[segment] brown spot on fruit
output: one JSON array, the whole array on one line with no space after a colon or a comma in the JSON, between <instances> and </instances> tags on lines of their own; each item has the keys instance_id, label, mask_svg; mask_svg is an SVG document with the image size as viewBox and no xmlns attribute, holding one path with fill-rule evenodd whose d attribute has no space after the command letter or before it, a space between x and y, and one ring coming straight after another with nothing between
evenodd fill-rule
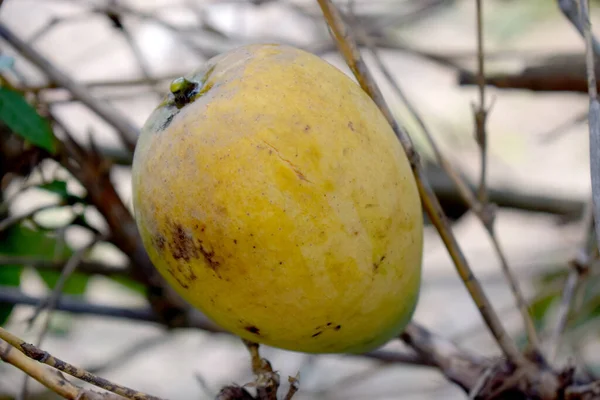
<instances>
[{"instance_id":1,"label":"brown spot on fruit","mask_svg":"<svg viewBox=\"0 0 600 400\"><path fill-rule=\"evenodd\" d=\"M160 251L163 251L165 247L166 241L165 237L161 234L156 234L158 235L153 236L151 240L154 247Z\"/></svg>"},{"instance_id":2,"label":"brown spot on fruit","mask_svg":"<svg viewBox=\"0 0 600 400\"><path fill-rule=\"evenodd\" d=\"M260 329L255 326L251 325L249 326L244 327L245 330L253 334L260 336Z\"/></svg>"},{"instance_id":3,"label":"brown spot on fruit","mask_svg":"<svg viewBox=\"0 0 600 400\"><path fill-rule=\"evenodd\" d=\"M188 262L193 258L198 258L198 252L194 244L193 238L188 234L180 224L172 224L172 242L169 243L171 252L174 259L179 260L184 260Z\"/></svg>"},{"instance_id":4,"label":"brown spot on fruit","mask_svg":"<svg viewBox=\"0 0 600 400\"><path fill-rule=\"evenodd\" d=\"M386 256L384 254L379 260L379 261L373 263L373 272L376 273L382 262L385 260Z\"/></svg>"},{"instance_id":5,"label":"brown spot on fruit","mask_svg":"<svg viewBox=\"0 0 600 400\"><path fill-rule=\"evenodd\" d=\"M339 331L341 329L341 325L337 325L334 329L337 331Z\"/></svg>"},{"instance_id":6,"label":"brown spot on fruit","mask_svg":"<svg viewBox=\"0 0 600 400\"><path fill-rule=\"evenodd\" d=\"M215 258L215 254L214 250L210 250L205 249L203 244L200 240L199 250L200 252L211 269L216 272L218 267L220 266L220 262L218 262Z\"/></svg>"},{"instance_id":7,"label":"brown spot on fruit","mask_svg":"<svg viewBox=\"0 0 600 400\"><path fill-rule=\"evenodd\" d=\"M317 332L310 337L313 337L314 338L322 334L323 332L324 331L319 331Z\"/></svg>"},{"instance_id":8,"label":"brown spot on fruit","mask_svg":"<svg viewBox=\"0 0 600 400\"><path fill-rule=\"evenodd\" d=\"M175 272L171 266L170 265L167 269L167 272L176 280L179 285L186 289L190 288L189 287L189 285L180 278L179 274L175 273Z\"/></svg>"},{"instance_id":9,"label":"brown spot on fruit","mask_svg":"<svg viewBox=\"0 0 600 400\"><path fill-rule=\"evenodd\" d=\"M310 125L306 125L304 128L304 131L307 132L311 129Z\"/></svg>"},{"instance_id":10,"label":"brown spot on fruit","mask_svg":"<svg viewBox=\"0 0 600 400\"><path fill-rule=\"evenodd\" d=\"M354 131L354 127L352 121L349 121L348 124L348 128L352 131Z\"/></svg>"}]
</instances>

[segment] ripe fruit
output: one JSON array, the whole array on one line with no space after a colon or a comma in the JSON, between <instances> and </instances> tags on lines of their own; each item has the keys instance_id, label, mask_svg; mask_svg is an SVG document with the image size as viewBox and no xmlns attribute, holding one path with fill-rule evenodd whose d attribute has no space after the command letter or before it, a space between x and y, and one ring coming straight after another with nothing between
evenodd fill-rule
<instances>
[{"instance_id":1,"label":"ripe fruit","mask_svg":"<svg viewBox=\"0 0 600 400\"><path fill-rule=\"evenodd\" d=\"M249 340L291 350L316 353L363 352L380 346L402 330L413 314L420 287L423 225L420 200L408 160L384 117L369 97L346 75L317 56L284 45L251 45L232 50L209 60L203 68L174 82L165 101L151 114L141 133L133 162L133 190L135 214L144 244L154 265L184 298L225 329Z\"/></svg>"}]
</instances>

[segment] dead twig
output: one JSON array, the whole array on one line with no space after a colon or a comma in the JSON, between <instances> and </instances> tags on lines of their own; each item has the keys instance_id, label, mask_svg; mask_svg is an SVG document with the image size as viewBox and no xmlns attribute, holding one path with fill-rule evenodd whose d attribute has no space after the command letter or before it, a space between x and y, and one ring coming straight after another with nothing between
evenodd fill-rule
<instances>
[{"instance_id":1,"label":"dead twig","mask_svg":"<svg viewBox=\"0 0 600 400\"><path fill-rule=\"evenodd\" d=\"M294 377L288 377L288 381L290 385L289 389L284 398L284 400L291 400L295 394L299 389L299 385L300 383L299 378L299 374L298 374Z\"/></svg>"},{"instance_id":2,"label":"dead twig","mask_svg":"<svg viewBox=\"0 0 600 400\"><path fill-rule=\"evenodd\" d=\"M598 101L598 92L595 73L595 59L594 52L595 40L592 36L591 29L591 25L587 1L583 0L578 0L579 18L583 28L583 34L586 46L586 63L589 98L589 114L588 118L589 126L589 139L590 169L592 189L593 211L597 243L600 249L600 104Z\"/></svg>"},{"instance_id":3,"label":"dead twig","mask_svg":"<svg viewBox=\"0 0 600 400\"><path fill-rule=\"evenodd\" d=\"M63 398L71 400L119 400L124 398L111 393L99 393L86 389L77 386L65 379L56 371L49 368L31 359L4 340L0 340L0 359L7 363L12 365L20 370Z\"/></svg>"},{"instance_id":4,"label":"dead twig","mask_svg":"<svg viewBox=\"0 0 600 400\"><path fill-rule=\"evenodd\" d=\"M437 366L447 379L461 387L468 393L477 383L481 376L491 364L489 360L460 348L453 342L441 336L429 331L415 322L411 322L402 334L401 339L408 345L415 349L420 356Z\"/></svg>"},{"instance_id":5,"label":"dead twig","mask_svg":"<svg viewBox=\"0 0 600 400\"><path fill-rule=\"evenodd\" d=\"M458 196L462 198L482 223L499 258L502 270L511 288L523 320L524 325L530 339L531 346L535 349L539 349L539 342L535 328L527 307L527 303L515 277L510 268L506 257L502 249L493 227L495 210L491 204L487 203L491 196L496 198L496 191L489 191L486 185L485 190L486 195L484 200L479 199L474 195L473 190L460 174L441 152L431 132L396 80L378 55L372 43L366 35L362 34L364 40L373 56L378 67L389 82L392 88L404 103L419 125L434 153L439 164L456 187ZM440 195L439 185L433 184L437 196ZM354 30L360 32L360 26ZM428 177L432 175L428 173Z\"/></svg>"},{"instance_id":6,"label":"dead twig","mask_svg":"<svg viewBox=\"0 0 600 400\"><path fill-rule=\"evenodd\" d=\"M477 75L477 82L479 97L479 101L477 106L473 105L473 109L475 122L475 139L479 147L481 156L481 164L480 179L478 191L478 195L479 201L483 204L487 204L486 176L487 174L487 126L486 126L488 111L485 106L485 80L484 63L483 34L482 0L475 0L476 7L477 37L477 64L478 68Z\"/></svg>"},{"instance_id":7,"label":"dead twig","mask_svg":"<svg viewBox=\"0 0 600 400\"><path fill-rule=\"evenodd\" d=\"M91 95L87 89L74 81L68 76L57 68L47 59L31 46L17 36L5 25L0 23L0 36L18 51L23 56L34 64L47 75L50 80L63 87L69 90L73 96L77 98L111 125L115 128L124 145L131 151L134 150L137 139L139 133L139 129L117 110L107 104L98 101Z\"/></svg>"},{"instance_id":8,"label":"dead twig","mask_svg":"<svg viewBox=\"0 0 600 400\"><path fill-rule=\"evenodd\" d=\"M475 276L453 234L437 198L433 192L423 171L420 161L409 136L397 123L374 80L364 62L351 33L343 21L341 16L330 0L318 0L323 14L337 42L340 52L361 86L370 96L378 106L390 124L401 143L407 155L414 173L423 205L430 219L437 229L450 254L459 274L476 304L481 314L502 350L509 360L517 365L521 366L529 364L507 333Z\"/></svg>"},{"instance_id":9,"label":"dead twig","mask_svg":"<svg viewBox=\"0 0 600 400\"><path fill-rule=\"evenodd\" d=\"M280 381L279 375L275 372L274 372L270 363L267 359L262 358L259 353L259 344L242 339L244 344L250 353L252 369L255 375L255 381L254 385L257 391L257 399L264 400L277 400L277 391L279 387Z\"/></svg>"},{"instance_id":10,"label":"dead twig","mask_svg":"<svg viewBox=\"0 0 600 400\"><path fill-rule=\"evenodd\" d=\"M67 374L113 393L129 399L138 400L163 400L158 397L143 393L135 390L109 381L103 378L94 375L89 372L55 357L49 353L33 345L26 342L4 329L0 327L0 338L31 359L47 365Z\"/></svg>"},{"instance_id":11,"label":"dead twig","mask_svg":"<svg viewBox=\"0 0 600 400\"><path fill-rule=\"evenodd\" d=\"M64 266L58 279L49 297L42 303L37 306L33 314L29 319L29 324L32 324L43 310L51 311L55 308L59 298L67 281L81 262L86 253L100 241L105 240L106 236L104 235L95 238L87 245L79 249L72 255Z\"/></svg>"},{"instance_id":12,"label":"dead twig","mask_svg":"<svg viewBox=\"0 0 600 400\"><path fill-rule=\"evenodd\" d=\"M0 255L0 270L3 266L12 265L24 265L29 266L38 270L47 270L62 271L69 260L68 259L50 260L42 258L27 256L14 256ZM116 276L129 276L131 272L131 266L126 266L112 265L94 261L80 261L78 268L79 272L91 275Z\"/></svg>"}]
</instances>

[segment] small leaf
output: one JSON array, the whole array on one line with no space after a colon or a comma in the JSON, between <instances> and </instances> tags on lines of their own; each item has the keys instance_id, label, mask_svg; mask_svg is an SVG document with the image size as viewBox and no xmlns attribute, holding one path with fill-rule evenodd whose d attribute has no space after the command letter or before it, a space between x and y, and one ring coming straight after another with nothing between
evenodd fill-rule
<instances>
[{"instance_id":1,"label":"small leaf","mask_svg":"<svg viewBox=\"0 0 600 400\"><path fill-rule=\"evenodd\" d=\"M559 300L560 293L557 291L545 295L539 296L530 304L530 310L534 323L538 329L542 326L544 319L545 321L546 316L552 305Z\"/></svg>"},{"instance_id":2,"label":"small leaf","mask_svg":"<svg viewBox=\"0 0 600 400\"><path fill-rule=\"evenodd\" d=\"M84 294L88 284L89 276L81 273L74 272L67 280L63 286L62 293L74 295L80 295ZM58 271L44 270L37 270L38 274L50 289L54 289L59 278L62 273Z\"/></svg>"},{"instance_id":3,"label":"small leaf","mask_svg":"<svg viewBox=\"0 0 600 400\"><path fill-rule=\"evenodd\" d=\"M5 87L0 87L0 120L4 122L11 130L33 144L54 153L56 149L56 141L49 123L37 113L37 112L25 99L21 94Z\"/></svg>"},{"instance_id":4,"label":"small leaf","mask_svg":"<svg viewBox=\"0 0 600 400\"><path fill-rule=\"evenodd\" d=\"M5 265L0 267L0 284L4 286L9 286L18 287L20 284L20 278L23 267L16 265ZM4 304L0 303L0 327L6 322L10 315L13 309L14 305L10 304Z\"/></svg>"},{"instance_id":5,"label":"small leaf","mask_svg":"<svg viewBox=\"0 0 600 400\"><path fill-rule=\"evenodd\" d=\"M58 195L65 198L70 195L69 194L67 188L67 182L59 180L54 180L54 181L44 184L38 185L37 187L39 188Z\"/></svg>"},{"instance_id":6,"label":"small leaf","mask_svg":"<svg viewBox=\"0 0 600 400\"><path fill-rule=\"evenodd\" d=\"M111 276L110 279L119 284L137 293L141 294L145 296L146 294L146 286L135 280L122 276Z\"/></svg>"}]
</instances>

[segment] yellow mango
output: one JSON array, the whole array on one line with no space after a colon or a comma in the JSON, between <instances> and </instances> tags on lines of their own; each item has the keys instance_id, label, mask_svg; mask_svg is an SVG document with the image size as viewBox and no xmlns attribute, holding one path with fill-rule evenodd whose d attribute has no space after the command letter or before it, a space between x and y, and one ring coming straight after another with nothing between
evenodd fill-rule
<instances>
[{"instance_id":1,"label":"yellow mango","mask_svg":"<svg viewBox=\"0 0 600 400\"><path fill-rule=\"evenodd\" d=\"M174 82L165 100L152 112L144 126L135 151L133 166L133 203L138 227L153 264L182 297L226 330L248 340L288 350L312 353L364 352L379 347L401 332L411 318L418 300L421 277L423 230L421 203L409 162L390 126L369 96L351 79L335 67L313 54L286 45L258 44L237 48L208 60L203 67Z\"/></svg>"}]
</instances>

